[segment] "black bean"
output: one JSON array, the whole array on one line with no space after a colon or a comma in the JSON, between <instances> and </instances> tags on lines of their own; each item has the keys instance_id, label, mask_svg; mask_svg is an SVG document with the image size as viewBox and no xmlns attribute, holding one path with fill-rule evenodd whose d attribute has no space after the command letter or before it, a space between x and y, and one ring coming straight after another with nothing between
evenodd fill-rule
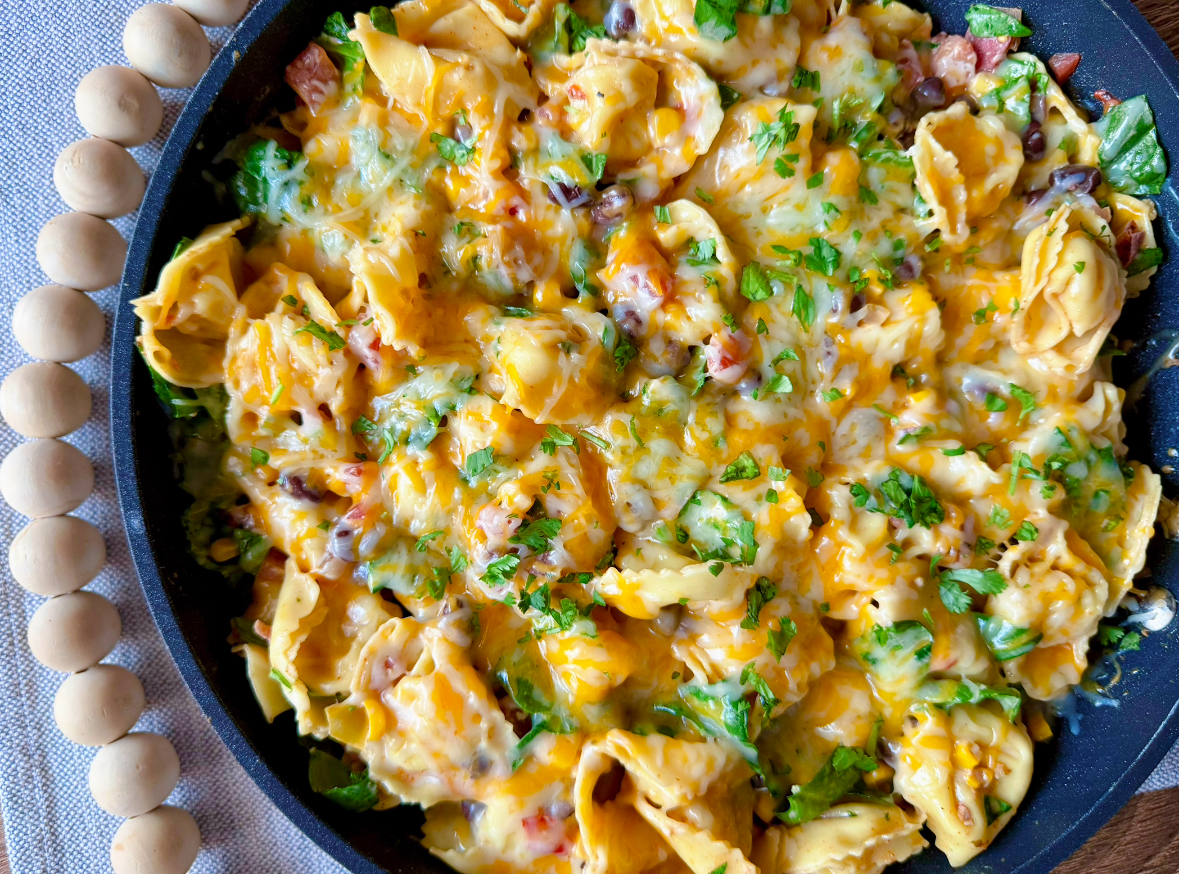
<instances>
[{"instance_id":1,"label":"black bean","mask_svg":"<svg viewBox=\"0 0 1179 874\"><path fill-rule=\"evenodd\" d=\"M278 482L280 487L296 498L314 503L319 503L323 501L324 497L322 493L308 485L303 477L296 475L284 475L280 476Z\"/></svg>"},{"instance_id":2,"label":"black bean","mask_svg":"<svg viewBox=\"0 0 1179 874\"><path fill-rule=\"evenodd\" d=\"M911 281L916 279L921 275L923 266L921 259L914 253L910 253L904 259L900 265L893 271L895 278L903 282Z\"/></svg>"},{"instance_id":3,"label":"black bean","mask_svg":"<svg viewBox=\"0 0 1179 874\"><path fill-rule=\"evenodd\" d=\"M548 199L555 204L567 208L574 208L587 205L591 198L577 185L572 185L557 181L550 181L548 189Z\"/></svg>"},{"instance_id":4,"label":"black bean","mask_svg":"<svg viewBox=\"0 0 1179 874\"><path fill-rule=\"evenodd\" d=\"M939 109L945 104L946 94L943 80L937 77L930 77L921 82L914 90L912 95L915 105L920 109L926 111Z\"/></svg>"},{"instance_id":5,"label":"black bean","mask_svg":"<svg viewBox=\"0 0 1179 874\"><path fill-rule=\"evenodd\" d=\"M863 308L866 304L866 295L862 293L857 293L851 297L849 312L854 313Z\"/></svg>"},{"instance_id":6,"label":"black bean","mask_svg":"<svg viewBox=\"0 0 1179 874\"><path fill-rule=\"evenodd\" d=\"M954 100L954 103L966 103L969 109L972 114L977 114L978 110L978 104L974 97L968 94L962 94Z\"/></svg>"},{"instance_id":7,"label":"black bean","mask_svg":"<svg viewBox=\"0 0 1179 874\"><path fill-rule=\"evenodd\" d=\"M1045 95L1037 92L1032 94L1030 101L1030 111L1032 120L1042 124L1045 121L1047 113L1047 101Z\"/></svg>"},{"instance_id":8,"label":"black bean","mask_svg":"<svg viewBox=\"0 0 1179 874\"><path fill-rule=\"evenodd\" d=\"M1028 205L1034 207L1050 194L1049 189L1038 189L1030 191L1025 194L1025 200Z\"/></svg>"},{"instance_id":9,"label":"black bean","mask_svg":"<svg viewBox=\"0 0 1179 874\"><path fill-rule=\"evenodd\" d=\"M1024 156L1027 161L1037 162L1043 159L1047 150L1047 141L1038 122L1032 121L1025 130L1021 138Z\"/></svg>"},{"instance_id":10,"label":"black bean","mask_svg":"<svg viewBox=\"0 0 1179 874\"><path fill-rule=\"evenodd\" d=\"M468 123L460 122L454 126L454 137L460 142L464 144L469 144L473 135L473 130Z\"/></svg>"},{"instance_id":11,"label":"black bean","mask_svg":"<svg viewBox=\"0 0 1179 874\"><path fill-rule=\"evenodd\" d=\"M1072 192L1076 194L1090 194L1101 184L1103 179L1101 171L1095 167L1078 164L1069 164L1061 167L1053 171L1049 177L1049 182L1054 190Z\"/></svg>"},{"instance_id":12,"label":"black bean","mask_svg":"<svg viewBox=\"0 0 1179 874\"><path fill-rule=\"evenodd\" d=\"M486 805L481 802L469 800L463 800L461 803L461 809L464 817L468 822L472 822L481 816L486 809Z\"/></svg>"},{"instance_id":13,"label":"black bean","mask_svg":"<svg viewBox=\"0 0 1179 874\"><path fill-rule=\"evenodd\" d=\"M634 30L636 23L636 18L633 6L626 0L616 0L610 6L604 17L604 24L607 33L611 38L616 40L621 39Z\"/></svg>"},{"instance_id":14,"label":"black bean","mask_svg":"<svg viewBox=\"0 0 1179 874\"><path fill-rule=\"evenodd\" d=\"M559 821L567 819L575 813L574 806L567 801L563 800L557 800L550 803L545 809L546 814L552 818Z\"/></svg>"},{"instance_id":15,"label":"black bean","mask_svg":"<svg viewBox=\"0 0 1179 874\"><path fill-rule=\"evenodd\" d=\"M592 209L591 213L594 223L601 225L613 225L624 219L634 207L634 197L627 185L615 184L608 187L602 191Z\"/></svg>"}]
</instances>

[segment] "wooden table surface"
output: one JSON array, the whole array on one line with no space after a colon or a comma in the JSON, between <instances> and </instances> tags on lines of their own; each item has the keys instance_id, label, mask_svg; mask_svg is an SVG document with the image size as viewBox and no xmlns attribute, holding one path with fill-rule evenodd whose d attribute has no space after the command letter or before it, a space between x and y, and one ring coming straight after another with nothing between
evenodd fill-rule
<instances>
[{"instance_id":1,"label":"wooden table surface","mask_svg":"<svg viewBox=\"0 0 1179 874\"><path fill-rule=\"evenodd\" d=\"M1056 869L1055 874L1176 874L1179 870L1179 787L1135 796L1122 811L1070 859ZM1133 0L1172 49L1179 56L1179 0ZM0 829L0 874L11 874L2 831Z\"/></svg>"}]
</instances>

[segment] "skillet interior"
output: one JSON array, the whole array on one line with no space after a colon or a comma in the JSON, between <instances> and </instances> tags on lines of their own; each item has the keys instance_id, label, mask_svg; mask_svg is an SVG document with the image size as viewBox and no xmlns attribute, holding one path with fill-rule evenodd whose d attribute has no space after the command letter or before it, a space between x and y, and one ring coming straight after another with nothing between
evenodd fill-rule
<instances>
[{"instance_id":1,"label":"skillet interior","mask_svg":"<svg viewBox=\"0 0 1179 874\"><path fill-rule=\"evenodd\" d=\"M306 755L287 716L267 726L248 686L242 664L226 644L230 618L242 613L249 591L231 591L221 577L198 566L189 556L179 513L190 499L174 482L166 417L155 401L147 371L133 351L137 326L128 302L150 290L179 237L196 235L204 225L237 216L232 207L219 205L203 175L226 142L273 111L292 108L294 97L282 80L284 65L303 49L332 11L356 12L358 3L329 0L261 0L213 63L174 128L147 193L129 252L114 333L111 414L116 477L133 558L150 607L183 677L215 729L253 779L297 826L353 872L447 872L448 868L425 851L416 840L422 816L412 807L356 816L309 791ZM1097 708L1082 702L1080 731L1038 748L1033 785L1018 815L990 849L959 871L1046 874L1119 810L1179 736L1179 626L1145 640L1141 652L1125 656L1126 675L1116 688L1118 706ZM1156 113L1160 135L1174 162L1179 161L1179 63L1127 0L1025 0L1022 7L1036 34L1027 47L1044 58L1056 51L1082 51L1084 59L1070 86L1075 98L1103 87L1124 98L1146 92ZM1128 303L1114 334L1139 341L1137 351L1115 363L1116 383L1127 387L1179 340L1179 206L1174 173L1157 201L1161 215L1156 231L1168 257L1147 296ZM1179 444L1179 369L1162 369L1125 415L1131 456L1163 472L1166 494L1179 492L1179 474L1165 472L1168 448ZM1158 537L1148 561L1157 583L1179 593L1179 547ZM926 6L944 30L963 33L968 0L930 0ZM902 867L906 873L951 871L943 856L931 849ZM1095 111L1095 100L1078 100Z\"/></svg>"}]
</instances>

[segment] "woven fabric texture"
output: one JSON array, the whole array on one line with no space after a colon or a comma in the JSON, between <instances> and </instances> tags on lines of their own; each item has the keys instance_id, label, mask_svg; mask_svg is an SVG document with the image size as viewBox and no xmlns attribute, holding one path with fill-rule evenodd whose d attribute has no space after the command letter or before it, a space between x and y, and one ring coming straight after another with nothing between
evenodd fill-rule
<instances>
[{"instance_id":1,"label":"woven fabric texture","mask_svg":"<svg viewBox=\"0 0 1179 874\"><path fill-rule=\"evenodd\" d=\"M94 416L69 439L94 461L96 491L76 514L99 526L108 542L109 565L90 588L113 600L123 619L123 637L109 660L135 670L146 686L148 706L136 729L160 732L173 740L182 761L182 780L169 802L193 811L203 834L203 848L194 873L298 871L302 874L339 874L344 870L294 828L260 792L220 742L184 686L151 619L131 566L111 469L107 411L110 375L109 342L99 352L74 366L94 391ZM34 258L34 242L42 223L67 209L52 186L52 163L62 147L85 134L74 116L72 97L77 81L94 66L127 62L121 47L122 26L137 0L107 0L67 7L44 0L0 0L0 43L19 53L19 61L0 66L0 71L0 213L0 375L28 360L9 335L13 304L30 289L46 282ZM63 677L38 665L24 642L27 620L42 601L18 587L4 566L0 587L0 806L13 874L96 874L109 871L108 847L119 820L100 811L89 796L85 777L95 751L72 745L57 731L51 715L53 697ZM166 136L188 93L164 90L165 122L156 140L132 151L148 174L154 167ZM1179 751L1174 751L1142 788L1151 790L1179 784ZM27 521L0 505L0 538L5 546ZM6 426L0 429L0 457L23 440ZM116 295L110 289L95 295L108 318L108 337ZM131 237L134 217L115 222L125 237ZM210 31L216 49L228 31Z\"/></svg>"}]
</instances>

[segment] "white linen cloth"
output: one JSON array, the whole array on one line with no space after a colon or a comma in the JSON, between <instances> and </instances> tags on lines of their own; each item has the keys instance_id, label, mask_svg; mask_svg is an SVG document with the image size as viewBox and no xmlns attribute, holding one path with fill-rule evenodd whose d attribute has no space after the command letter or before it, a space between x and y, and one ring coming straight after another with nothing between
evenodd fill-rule
<instances>
[{"instance_id":1,"label":"white linen cloth","mask_svg":"<svg viewBox=\"0 0 1179 874\"><path fill-rule=\"evenodd\" d=\"M107 538L109 565L90 588L113 600L123 619L123 637L109 660L135 671L146 687L148 705L136 729L160 732L174 741L182 764L181 782L169 802L192 811L200 825L204 846L193 872L339 874L344 870L290 824L253 783L220 742L184 686L151 619L131 566L113 480L108 431L109 335L117 293L110 289L94 296L107 315L108 343L96 354L74 366L94 391L94 413L88 424L67 439L88 454L96 469L95 493L76 514L97 524ZM127 63L120 44L123 24L139 0L114 0L68 5L46 0L0 0L0 45L6 46L9 59L0 72L0 377L28 360L10 336L12 305L29 290L47 282L33 257L36 234L48 219L67 210L52 184L52 164L62 147L85 135L73 111L73 92L82 75L98 65ZM42 599L26 593L12 579L5 564L0 585L0 808L13 874L106 874L110 841L121 820L102 812L90 798L85 777L95 751L69 743L54 726L51 703L63 677L40 666L27 650L25 624ZM165 122L156 140L132 152L150 173L188 92L164 90ZM1163 762L1142 789L1179 786L1179 748ZM0 503L0 556L27 521ZM0 425L0 458L23 440L9 428ZM129 240L133 218L115 222ZM228 31L209 31L217 48Z\"/></svg>"}]
</instances>

